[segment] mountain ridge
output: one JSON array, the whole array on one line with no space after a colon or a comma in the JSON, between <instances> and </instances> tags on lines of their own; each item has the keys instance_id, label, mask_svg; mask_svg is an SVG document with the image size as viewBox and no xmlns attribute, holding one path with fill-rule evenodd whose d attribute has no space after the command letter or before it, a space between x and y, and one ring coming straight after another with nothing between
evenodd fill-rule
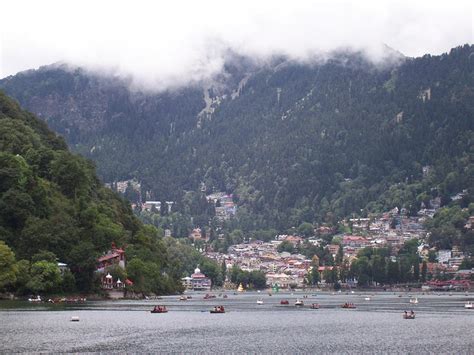
<instances>
[{"instance_id":1,"label":"mountain ridge","mask_svg":"<svg viewBox=\"0 0 474 355\"><path fill-rule=\"evenodd\" d=\"M216 79L221 85L202 87L193 86L156 94L130 91L126 85L104 87L97 79L59 71L36 73L0 80L0 86L29 109L45 117L54 129L65 136L72 148L94 160L105 182L137 177L153 199L178 201L176 208L182 212L186 207L180 202L186 191L197 191L202 184L211 191L228 191L238 196L242 214L246 210L254 221L246 229L275 225L284 229L302 221L320 222L329 220L328 213L341 217L365 209L364 213L389 207L387 202L378 201L394 184L421 181L423 165L436 165L437 160L460 156L465 152L471 161L470 144L473 85L472 46L466 45L451 50L449 54L400 59L394 66L378 67L366 61L362 55L350 55L348 60L327 60L321 64L307 65L277 58L274 64L254 67L252 63L233 67L229 64L224 75ZM397 203L408 204L416 202L416 195Z\"/></svg>"}]
</instances>

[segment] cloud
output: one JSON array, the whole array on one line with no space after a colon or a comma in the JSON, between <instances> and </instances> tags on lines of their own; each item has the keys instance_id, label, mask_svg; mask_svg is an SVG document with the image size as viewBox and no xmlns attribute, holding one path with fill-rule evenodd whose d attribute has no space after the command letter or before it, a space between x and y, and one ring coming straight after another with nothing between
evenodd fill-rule
<instances>
[{"instance_id":1,"label":"cloud","mask_svg":"<svg viewBox=\"0 0 474 355\"><path fill-rule=\"evenodd\" d=\"M233 2L211 0L193 1L105 1L17 0L2 4L2 20L0 24L0 78L20 71L59 61L64 61L99 71L112 71L120 75L132 77L135 82L151 87L164 87L207 78L221 69L226 51L230 48L238 53L263 58L276 54L284 54L302 60L343 47L364 50L374 61L381 60L381 47L385 44L410 56L418 56L426 53L439 54L455 46L473 42L473 7L470 1L443 2L425 1L325 1L258 1L244 0Z\"/></svg>"}]
</instances>

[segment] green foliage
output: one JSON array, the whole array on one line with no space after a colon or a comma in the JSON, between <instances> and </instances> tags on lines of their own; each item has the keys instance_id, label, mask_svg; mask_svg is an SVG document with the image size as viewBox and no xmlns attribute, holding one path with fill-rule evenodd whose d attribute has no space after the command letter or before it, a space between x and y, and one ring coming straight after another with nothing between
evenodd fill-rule
<instances>
[{"instance_id":1,"label":"green foliage","mask_svg":"<svg viewBox=\"0 0 474 355\"><path fill-rule=\"evenodd\" d=\"M295 249L294 245L290 242L286 240L284 240L278 245L277 250L279 253L286 252L290 253L294 253Z\"/></svg>"},{"instance_id":2,"label":"green foliage","mask_svg":"<svg viewBox=\"0 0 474 355\"><path fill-rule=\"evenodd\" d=\"M61 280L61 276L59 268L55 262L50 262L42 260L36 262L31 265L30 278L26 285L26 287L35 293L45 292L47 293L52 292L60 288Z\"/></svg>"},{"instance_id":3,"label":"green foliage","mask_svg":"<svg viewBox=\"0 0 474 355\"><path fill-rule=\"evenodd\" d=\"M314 228L312 224L307 222L303 222L305 223L300 224L298 228L298 234L306 238L308 238L314 235Z\"/></svg>"},{"instance_id":4,"label":"green foliage","mask_svg":"<svg viewBox=\"0 0 474 355\"><path fill-rule=\"evenodd\" d=\"M200 187L204 185L208 191L230 191L239 206L236 217L228 223L227 233L237 228L248 234L273 228L281 232L306 222L313 224L323 222L334 226L341 217L384 211L396 207L406 207L411 214L435 197L441 197L444 205L450 196L465 189L473 190L473 148L474 80L471 56L473 45L466 45L439 56L426 56L376 68L357 53L344 53L322 64L304 65L281 58L263 67L247 59L237 58L226 64L222 82L210 91L211 97L220 102L210 120L198 115L205 105L201 88L195 86L153 94L128 92L128 83L115 79L93 76L80 69L72 71L56 66L18 75L1 81L0 86L33 111L43 113L57 132L64 134L74 149L93 159L98 165L100 175L106 182L135 178L142 182L142 190L151 192L152 198L175 201L171 221L165 210L153 215L145 214L144 219L158 227L172 229L173 236L186 237L192 228L214 223L215 205L206 201ZM69 199L77 193L86 193L90 183L77 179L88 165L75 159L62 159L60 154L49 159L43 151L39 157L26 151L41 151L41 142L33 138L35 130L45 131L37 123L31 129L25 124L0 142L2 149L25 157L29 163L35 161L33 170L46 174L51 171L58 175L53 179ZM18 120L18 106L2 99L6 117ZM241 80L250 73L245 85L240 89L238 97L231 95ZM137 193L127 188L126 196L134 201L138 199ZM45 133L52 147L62 143ZM430 89L430 98L423 100L420 93ZM423 176L422 166L431 166L430 174ZM5 129L10 131L13 123L5 121ZM451 239L459 237L447 229ZM49 103L56 97L55 106Z\"/></svg>"},{"instance_id":5,"label":"green foliage","mask_svg":"<svg viewBox=\"0 0 474 355\"><path fill-rule=\"evenodd\" d=\"M467 249L473 248L474 243L472 230L468 231L464 229L466 223L469 216L468 212L457 205L453 205L440 209L436 214L433 219L427 221L426 224L427 229L430 233L429 241L439 249L450 249L455 245Z\"/></svg>"},{"instance_id":6,"label":"green foliage","mask_svg":"<svg viewBox=\"0 0 474 355\"><path fill-rule=\"evenodd\" d=\"M383 248L376 249L368 247L359 251L357 259L351 264L349 276L357 278L360 286L367 286L374 283L381 284L389 284L411 282L416 282L420 280L426 279L427 266L425 262L422 266L420 276L420 259L417 253L418 240L411 240L406 242L400 250L395 260L392 260L389 249Z\"/></svg>"},{"instance_id":7,"label":"green foliage","mask_svg":"<svg viewBox=\"0 0 474 355\"><path fill-rule=\"evenodd\" d=\"M160 231L150 226L143 226L133 214L127 203L111 191L103 187L95 174L94 165L89 161L68 151L62 139L47 129L46 125L29 113L20 109L18 105L0 92L0 238L3 248L11 248L21 259L17 264L5 261L5 265L1 288L7 287L19 293L72 291L89 292L96 288L94 273L97 266L97 257L109 248L112 242L121 245L127 244L131 258L137 256L143 259L149 289L160 293L175 292L180 286L180 279L162 275L168 270L169 262L165 245L161 240ZM58 261L66 263L71 271L61 275L57 266Z\"/></svg>"},{"instance_id":8,"label":"green foliage","mask_svg":"<svg viewBox=\"0 0 474 355\"><path fill-rule=\"evenodd\" d=\"M15 260L15 256L12 250L2 241L0 241L0 290L3 290L8 287L12 285L16 282L18 269Z\"/></svg>"},{"instance_id":9,"label":"green foliage","mask_svg":"<svg viewBox=\"0 0 474 355\"><path fill-rule=\"evenodd\" d=\"M231 270L230 277L232 283L238 284L242 284L245 288L256 289L262 289L266 288L266 280L265 273L261 271L242 271L239 267L234 265Z\"/></svg>"}]
</instances>

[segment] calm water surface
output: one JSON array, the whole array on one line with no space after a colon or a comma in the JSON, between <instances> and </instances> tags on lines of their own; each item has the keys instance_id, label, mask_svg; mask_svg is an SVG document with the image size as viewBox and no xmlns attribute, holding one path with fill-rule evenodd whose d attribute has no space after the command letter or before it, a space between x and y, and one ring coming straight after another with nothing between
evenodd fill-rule
<instances>
[{"instance_id":1,"label":"calm water surface","mask_svg":"<svg viewBox=\"0 0 474 355\"><path fill-rule=\"evenodd\" d=\"M29 352L116 352L255 353L429 353L474 354L474 310L465 310L463 306L467 300L474 300L474 295L418 295L418 305L410 305L408 295L380 294L371 295L371 301L365 301L366 294L306 294L308 298L303 298L302 292L276 294L270 297L266 294L248 293L236 295L228 292L228 299L203 300L203 294L190 294L193 298L187 301L179 301L177 296L164 297L160 300L136 301L110 301L88 302L83 305L34 305L23 302L0 302L0 353ZM298 295L307 306L314 302L322 305L319 310L295 308L294 303ZM155 303L168 305L169 314L153 314L149 312ZM403 320L401 314L406 309L415 309L416 320ZM209 309L218 304L225 305L227 314L210 314ZM354 310L341 309L340 305L345 302L354 302L358 307ZM289 299L290 306L279 305L280 299ZM71 316L80 316L80 322L70 322ZM257 305L256 300L262 298L264 305Z\"/></svg>"}]
</instances>

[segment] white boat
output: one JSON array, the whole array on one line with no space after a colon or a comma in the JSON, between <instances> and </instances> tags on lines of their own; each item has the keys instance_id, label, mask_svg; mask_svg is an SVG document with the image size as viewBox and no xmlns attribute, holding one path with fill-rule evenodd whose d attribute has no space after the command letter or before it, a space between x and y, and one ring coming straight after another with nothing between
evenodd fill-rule
<instances>
[{"instance_id":1,"label":"white boat","mask_svg":"<svg viewBox=\"0 0 474 355\"><path fill-rule=\"evenodd\" d=\"M365 301L369 301L372 299L369 297L365 297Z\"/></svg>"},{"instance_id":2,"label":"white boat","mask_svg":"<svg viewBox=\"0 0 474 355\"><path fill-rule=\"evenodd\" d=\"M409 303L414 304L418 304L418 300L415 296L415 298L411 298L409 301Z\"/></svg>"},{"instance_id":3,"label":"white boat","mask_svg":"<svg viewBox=\"0 0 474 355\"><path fill-rule=\"evenodd\" d=\"M78 322L79 321L79 317L77 316L72 316L71 319L72 322Z\"/></svg>"},{"instance_id":4,"label":"white boat","mask_svg":"<svg viewBox=\"0 0 474 355\"><path fill-rule=\"evenodd\" d=\"M259 299L258 301L257 299L257 305L263 305L263 300Z\"/></svg>"},{"instance_id":5,"label":"white boat","mask_svg":"<svg viewBox=\"0 0 474 355\"><path fill-rule=\"evenodd\" d=\"M295 306L303 306L304 304L302 300L297 299L295 303Z\"/></svg>"},{"instance_id":6,"label":"white boat","mask_svg":"<svg viewBox=\"0 0 474 355\"><path fill-rule=\"evenodd\" d=\"M31 302L42 302L42 300L40 296L39 295L35 298L29 298L28 301Z\"/></svg>"},{"instance_id":7,"label":"white boat","mask_svg":"<svg viewBox=\"0 0 474 355\"><path fill-rule=\"evenodd\" d=\"M473 309L473 305L472 302L469 301L463 306L467 309Z\"/></svg>"}]
</instances>

